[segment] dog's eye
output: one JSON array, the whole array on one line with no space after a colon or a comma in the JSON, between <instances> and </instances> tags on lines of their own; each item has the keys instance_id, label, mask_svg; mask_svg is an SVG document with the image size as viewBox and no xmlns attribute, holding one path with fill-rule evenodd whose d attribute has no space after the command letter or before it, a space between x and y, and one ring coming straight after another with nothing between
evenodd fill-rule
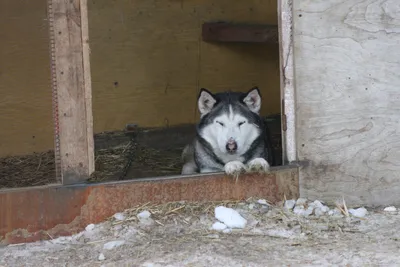
<instances>
[{"instance_id":1,"label":"dog's eye","mask_svg":"<svg viewBox=\"0 0 400 267\"><path fill-rule=\"evenodd\" d=\"M222 122L218 121L215 122L219 124L222 126L224 126L224 124Z\"/></svg>"},{"instance_id":2,"label":"dog's eye","mask_svg":"<svg viewBox=\"0 0 400 267\"><path fill-rule=\"evenodd\" d=\"M245 121L238 123L238 125L239 127L245 123Z\"/></svg>"}]
</instances>

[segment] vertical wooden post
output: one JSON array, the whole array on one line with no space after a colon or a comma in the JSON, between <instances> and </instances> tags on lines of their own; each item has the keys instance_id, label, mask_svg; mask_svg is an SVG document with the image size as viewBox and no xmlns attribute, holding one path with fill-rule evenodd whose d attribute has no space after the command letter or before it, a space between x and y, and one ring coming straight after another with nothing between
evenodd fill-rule
<instances>
[{"instance_id":1,"label":"vertical wooden post","mask_svg":"<svg viewBox=\"0 0 400 267\"><path fill-rule=\"evenodd\" d=\"M83 182L87 179L94 170L94 151L92 105L91 100L91 81L90 74L88 25L87 4L86 0L49 0L49 20L51 24L52 44L53 53L52 54L53 76L55 80L53 84L56 88L56 93L54 97L55 104L57 107L54 118L56 127L56 155L60 162L59 170L63 184L71 184Z\"/></svg>"},{"instance_id":2,"label":"vertical wooden post","mask_svg":"<svg viewBox=\"0 0 400 267\"><path fill-rule=\"evenodd\" d=\"M282 0L278 2L278 20L280 64L280 76L282 107L282 137L283 159L284 164L297 161L296 133L295 122L296 118L295 107L295 98L294 75L293 52L294 45L293 42L293 16L292 12L293 0Z\"/></svg>"}]
</instances>

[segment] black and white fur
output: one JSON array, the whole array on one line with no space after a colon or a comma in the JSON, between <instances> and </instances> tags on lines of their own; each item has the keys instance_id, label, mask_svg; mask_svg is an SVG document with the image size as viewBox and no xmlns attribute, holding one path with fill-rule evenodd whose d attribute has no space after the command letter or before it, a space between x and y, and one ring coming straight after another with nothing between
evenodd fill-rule
<instances>
[{"instance_id":1,"label":"black and white fur","mask_svg":"<svg viewBox=\"0 0 400 267\"><path fill-rule=\"evenodd\" d=\"M186 146L182 154L183 163L182 174L184 175L196 173L218 172L225 171L226 174L238 176L240 172L249 171L268 172L270 164L267 162L268 154L268 150L266 145L267 139L264 122L259 113L261 106L261 96L258 88L253 88L248 93L236 92L226 92L214 94L203 88L200 92L198 99L198 107L201 117L196 129L196 136L192 144Z\"/></svg>"}]
</instances>

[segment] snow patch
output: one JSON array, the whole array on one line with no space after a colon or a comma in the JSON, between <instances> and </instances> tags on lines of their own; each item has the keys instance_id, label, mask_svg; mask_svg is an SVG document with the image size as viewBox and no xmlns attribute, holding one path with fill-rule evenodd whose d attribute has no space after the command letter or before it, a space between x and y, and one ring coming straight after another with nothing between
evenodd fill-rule
<instances>
[{"instance_id":1,"label":"snow patch","mask_svg":"<svg viewBox=\"0 0 400 267\"><path fill-rule=\"evenodd\" d=\"M384 211L387 212L396 212L397 210L397 208L393 206L391 206L384 208Z\"/></svg>"},{"instance_id":2,"label":"snow patch","mask_svg":"<svg viewBox=\"0 0 400 267\"><path fill-rule=\"evenodd\" d=\"M355 217L362 218L366 216L368 212L364 207L361 207L357 209L350 209L348 210L350 214L351 214Z\"/></svg>"},{"instance_id":3,"label":"snow patch","mask_svg":"<svg viewBox=\"0 0 400 267\"><path fill-rule=\"evenodd\" d=\"M220 222L216 222L212 225L212 229L218 231L222 231L226 229L228 227L223 223Z\"/></svg>"},{"instance_id":4,"label":"snow patch","mask_svg":"<svg viewBox=\"0 0 400 267\"><path fill-rule=\"evenodd\" d=\"M104 254L102 253L100 253L98 257L99 262L100 261L104 261L106 259Z\"/></svg>"},{"instance_id":5,"label":"snow patch","mask_svg":"<svg viewBox=\"0 0 400 267\"><path fill-rule=\"evenodd\" d=\"M89 232L93 230L94 230L95 226L94 224L90 224L86 226L85 230Z\"/></svg>"},{"instance_id":6,"label":"snow patch","mask_svg":"<svg viewBox=\"0 0 400 267\"><path fill-rule=\"evenodd\" d=\"M296 200L292 199L293 200L286 200L284 204L284 208L288 210L293 210L294 206L295 208Z\"/></svg>"},{"instance_id":7,"label":"snow patch","mask_svg":"<svg viewBox=\"0 0 400 267\"><path fill-rule=\"evenodd\" d=\"M107 250L111 250L117 247L121 246L125 244L125 241L123 240L115 240L117 241L112 241L108 242L103 245L103 249Z\"/></svg>"},{"instance_id":8,"label":"snow patch","mask_svg":"<svg viewBox=\"0 0 400 267\"><path fill-rule=\"evenodd\" d=\"M151 215L151 213L149 211L145 210L143 211L138 214L137 215L138 219L149 219Z\"/></svg>"},{"instance_id":9,"label":"snow patch","mask_svg":"<svg viewBox=\"0 0 400 267\"><path fill-rule=\"evenodd\" d=\"M239 213L231 208L227 208L223 206L219 206L215 208L215 218L226 225L227 227L232 228L244 228L247 222L247 220L242 217Z\"/></svg>"},{"instance_id":10,"label":"snow patch","mask_svg":"<svg viewBox=\"0 0 400 267\"><path fill-rule=\"evenodd\" d=\"M120 221L126 220L125 219L125 215L122 213L115 213L117 214L113 214L115 215L113 216L115 220Z\"/></svg>"}]
</instances>

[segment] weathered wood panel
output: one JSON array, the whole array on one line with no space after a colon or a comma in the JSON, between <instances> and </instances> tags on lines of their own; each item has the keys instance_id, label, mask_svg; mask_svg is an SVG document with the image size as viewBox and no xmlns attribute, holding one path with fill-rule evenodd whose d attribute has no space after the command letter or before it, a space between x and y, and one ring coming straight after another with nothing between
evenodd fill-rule
<instances>
[{"instance_id":1,"label":"weathered wood panel","mask_svg":"<svg viewBox=\"0 0 400 267\"><path fill-rule=\"evenodd\" d=\"M91 87L90 80L85 80L88 76L86 72L90 72L88 57L89 49L86 45L88 41L86 5L81 8L80 1L74 1L76 2L51 0L54 37L54 51L55 74L57 85L57 95L58 113L56 117L58 121L59 129L59 150L61 162L61 174L63 184L71 184L81 182L86 180L94 170L94 152L92 124L91 93ZM82 24L85 30L82 32Z\"/></svg>"},{"instance_id":2,"label":"weathered wood panel","mask_svg":"<svg viewBox=\"0 0 400 267\"><path fill-rule=\"evenodd\" d=\"M24 154L36 151L43 151L53 148L53 139L52 104L50 85L48 23L46 19L46 1L0 0L0 7L0 156L15 154Z\"/></svg>"},{"instance_id":3,"label":"weathered wood panel","mask_svg":"<svg viewBox=\"0 0 400 267\"><path fill-rule=\"evenodd\" d=\"M301 195L313 198L332 200L343 195L348 202L371 205L390 204L400 204L400 104L400 77L398 73L400 69L400 6L398 0L325 0L323 1L294 1L294 16L295 72L297 99L297 130L299 158L305 165L300 171Z\"/></svg>"},{"instance_id":4,"label":"weathered wood panel","mask_svg":"<svg viewBox=\"0 0 400 267\"><path fill-rule=\"evenodd\" d=\"M279 44L266 45L248 44L214 44L206 43L201 40L201 30L203 22L223 20L228 22L247 23L277 24L277 0L230 1L226 0L157 1L153 0L124 0L116 2L105 0L89 0L89 25L90 29L94 119L95 132L110 130L122 129L126 123L136 123L147 127L193 123L197 118L196 102L199 88L204 87L216 90L223 90L229 88L236 90L247 90L254 85L259 85L265 99L262 113L280 113L279 90Z\"/></svg>"}]
</instances>

